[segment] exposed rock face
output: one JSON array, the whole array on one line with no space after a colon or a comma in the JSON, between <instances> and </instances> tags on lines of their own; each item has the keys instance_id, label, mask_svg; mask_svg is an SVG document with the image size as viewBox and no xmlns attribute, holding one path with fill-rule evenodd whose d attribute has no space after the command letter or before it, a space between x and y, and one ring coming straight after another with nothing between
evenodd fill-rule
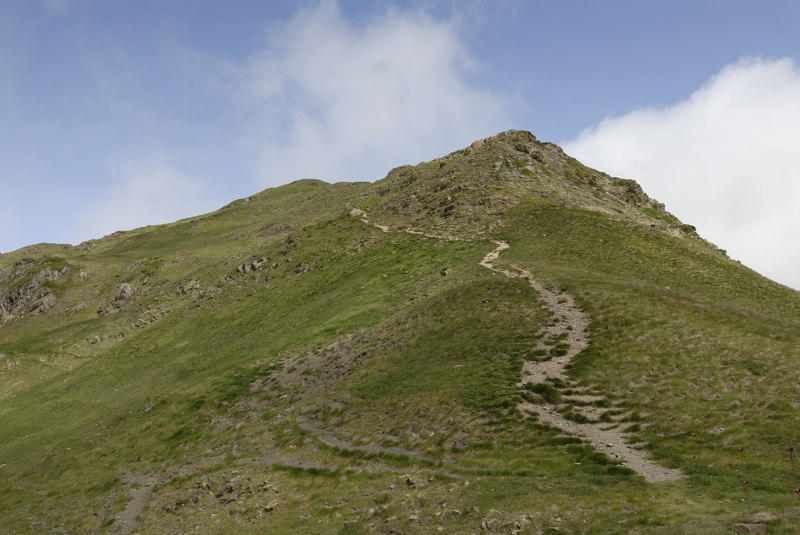
<instances>
[{"instance_id":1,"label":"exposed rock face","mask_svg":"<svg viewBox=\"0 0 800 535\"><path fill-rule=\"evenodd\" d=\"M125 306L136 294L136 289L131 283L123 283L116 287L111 296L111 303L114 308L119 309Z\"/></svg>"},{"instance_id":2,"label":"exposed rock face","mask_svg":"<svg viewBox=\"0 0 800 535\"><path fill-rule=\"evenodd\" d=\"M476 228L485 228L487 220L504 213L518 204L523 198L532 194L561 205L603 212L612 217L665 228L676 227L681 223L664 209L664 205L650 198L635 181L613 177L585 166L567 155L556 144L539 142L530 132L512 130L475 142L466 148L437 159L414 166L405 166L394 169L383 180L376 183L379 196L384 198L380 207L388 213L412 218L415 228L420 227L424 221L438 220L438 231L476 223L470 231L473 235ZM377 209L370 214L377 217Z\"/></svg>"},{"instance_id":3,"label":"exposed rock face","mask_svg":"<svg viewBox=\"0 0 800 535\"><path fill-rule=\"evenodd\" d=\"M140 293L139 288L134 284L128 282L124 282L116 286L109 295L107 303L98 308L97 313L99 316L103 316L121 309L124 307Z\"/></svg>"},{"instance_id":4,"label":"exposed rock face","mask_svg":"<svg viewBox=\"0 0 800 535\"><path fill-rule=\"evenodd\" d=\"M39 314L51 308L56 304L57 298L55 292L47 284L60 279L69 275L71 271L69 267L53 261L47 257L38 260L28 259L21 260L0 270L0 327L17 317L28 314Z\"/></svg>"},{"instance_id":5,"label":"exposed rock face","mask_svg":"<svg viewBox=\"0 0 800 535\"><path fill-rule=\"evenodd\" d=\"M258 270L270 260L267 258L263 257L259 259L253 259L238 265L237 269L240 273L247 274Z\"/></svg>"}]
</instances>

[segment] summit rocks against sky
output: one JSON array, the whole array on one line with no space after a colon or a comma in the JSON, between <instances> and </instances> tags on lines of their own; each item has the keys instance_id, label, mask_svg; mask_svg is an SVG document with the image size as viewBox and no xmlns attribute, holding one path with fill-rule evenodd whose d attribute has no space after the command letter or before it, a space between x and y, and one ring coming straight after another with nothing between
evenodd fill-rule
<instances>
[{"instance_id":1,"label":"summit rocks against sky","mask_svg":"<svg viewBox=\"0 0 800 535\"><path fill-rule=\"evenodd\" d=\"M221 206L229 199L303 178L374 181L396 166L426 161L507 128L532 129L540 138L558 142L577 158L603 171L638 181L680 217L744 263L794 288L800 287L800 246L794 236L799 198L796 175L798 118L797 29L800 25L800 4L793 1L739 2L722 13L719 1L530 2L469 0L459 2L326 0L222 3L216 1L127 3L98 0L11 0L0 11L0 192L0 252L40 242L80 242L119 230L172 221Z\"/></svg>"}]
</instances>

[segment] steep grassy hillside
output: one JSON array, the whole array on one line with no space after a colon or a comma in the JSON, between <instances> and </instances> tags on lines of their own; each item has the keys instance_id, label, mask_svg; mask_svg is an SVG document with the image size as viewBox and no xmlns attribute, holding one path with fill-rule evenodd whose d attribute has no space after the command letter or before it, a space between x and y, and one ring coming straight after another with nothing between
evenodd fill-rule
<instances>
[{"instance_id":1,"label":"steep grassy hillside","mask_svg":"<svg viewBox=\"0 0 800 535\"><path fill-rule=\"evenodd\" d=\"M510 131L434 161L397 169L376 184L300 181L243 199L205 216L119 233L76 246L37 245L0 257L0 533L608 533L724 533L757 511L770 511L769 533L796 533L800 508L788 445L799 441L800 296L731 260L641 191L637 184L592 170L525 132ZM630 460L638 455L673 476L660 479ZM596 437L620 437L612 447ZM528 378L546 369L543 380Z\"/></svg>"}]
</instances>

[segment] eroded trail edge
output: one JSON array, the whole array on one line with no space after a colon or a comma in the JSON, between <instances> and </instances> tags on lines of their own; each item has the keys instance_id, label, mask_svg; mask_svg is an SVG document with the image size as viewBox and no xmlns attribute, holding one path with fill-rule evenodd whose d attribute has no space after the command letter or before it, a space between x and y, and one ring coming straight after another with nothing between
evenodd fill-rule
<instances>
[{"instance_id":1,"label":"eroded trail edge","mask_svg":"<svg viewBox=\"0 0 800 535\"><path fill-rule=\"evenodd\" d=\"M522 377L518 386L560 384L569 380L566 374L567 366L574 357L589 346L589 318L577 305L573 297L565 292L553 292L541 282L535 279L529 271L512 265L513 271L506 270L493 265L501 253L510 247L507 242L495 241L497 247L486 255L479 263L483 267L511 278L525 278L532 288L539 293L553 317L545 329L541 345L563 348L563 353L544 361L525 361ZM578 436L588 442L597 450L613 458L619 459L623 465L637 472L650 482L681 479L685 475L678 470L667 468L648 458L644 452L626 443L626 434L613 423L579 423L568 419L554 407L523 401L517 407L524 414L537 414L540 420L561 429L565 433ZM600 397L587 394L578 394L564 401L577 401L588 403Z\"/></svg>"}]
</instances>

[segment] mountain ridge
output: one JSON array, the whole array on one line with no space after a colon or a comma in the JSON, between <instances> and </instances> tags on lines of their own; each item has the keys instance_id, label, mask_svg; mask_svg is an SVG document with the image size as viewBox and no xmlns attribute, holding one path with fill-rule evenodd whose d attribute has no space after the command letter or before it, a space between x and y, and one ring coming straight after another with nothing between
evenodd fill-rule
<instances>
[{"instance_id":1,"label":"mountain ridge","mask_svg":"<svg viewBox=\"0 0 800 535\"><path fill-rule=\"evenodd\" d=\"M694 234L693 227L681 224L662 204L648 197L635 181L615 178L584 166L566 154L556 144L539 142L530 132L510 130L472 143L469 147L416 166L402 166L393 170L383 179L375 183L378 196L390 198L384 205L387 212L406 216L433 215L438 208L441 218L474 219L481 221L488 215L499 213L517 204L523 196L533 194L560 204L602 212L613 216ZM467 207L472 208L471 212L458 214ZM404 194L395 196L391 193L398 190Z\"/></svg>"},{"instance_id":2,"label":"mountain ridge","mask_svg":"<svg viewBox=\"0 0 800 535\"><path fill-rule=\"evenodd\" d=\"M784 451L795 430L800 295L745 269L649 198L635 183L590 169L527 132L507 131L430 162L394 169L376 183L299 181L232 202L216 211L167 224L114 233L76 246L38 245L0 256L0 428L0 533L184 533L187 527L206 533L429 533L436 530L454 533L721 533L759 508L773 511L770 532L791 534L794 502ZM629 451L684 478L655 482L624 464ZM742 504L742 467L753 479L746 509Z\"/></svg>"}]
</instances>

